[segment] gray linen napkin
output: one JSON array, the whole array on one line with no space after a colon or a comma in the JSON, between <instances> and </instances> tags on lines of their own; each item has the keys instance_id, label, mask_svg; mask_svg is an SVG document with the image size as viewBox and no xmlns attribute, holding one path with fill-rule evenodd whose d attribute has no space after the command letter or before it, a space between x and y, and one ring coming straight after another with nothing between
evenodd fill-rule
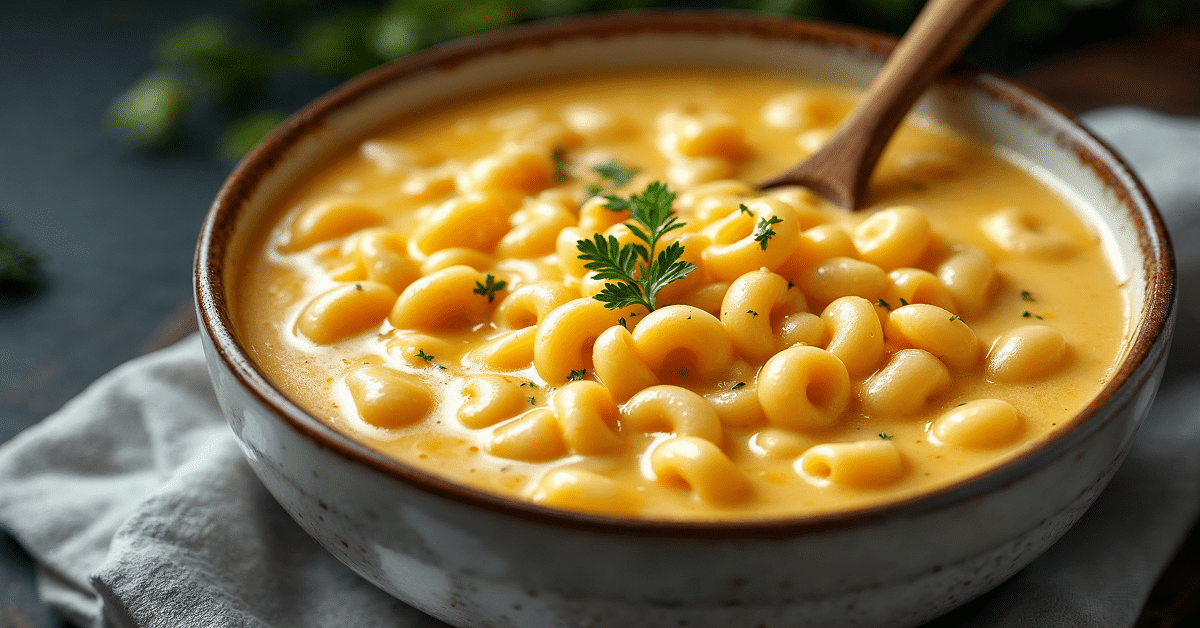
<instances>
[{"instance_id":1,"label":"gray linen napkin","mask_svg":"<svg viewBox=\"0 0 1200 628\"><path fill-rule=\"evenodd\" d=\"M209 382L197 336L169 348L131 362L102 378L64 408L0 448L0 524L11 530L36 560L40 595L81 627L343 627L390 626L431 628L444 625L387 596L337 562L293 523L251 473L220 414ZM1200 514L1200 371L1191 373L1189 360L1173 360L1171 376L1124 465L1093 508L1057 545L1001 587L927 627L1118 627L1134 625L1152 585ZM1129 159L1161 206L1175 239L1181 271L1181 314L1176 355L1200 357L1200 308L1194 298L1200 294L1200 139L1200 120L1172 118L1134 109L1110 109L1092 113L1084 119Z\"/></svg>"}]
</instances>

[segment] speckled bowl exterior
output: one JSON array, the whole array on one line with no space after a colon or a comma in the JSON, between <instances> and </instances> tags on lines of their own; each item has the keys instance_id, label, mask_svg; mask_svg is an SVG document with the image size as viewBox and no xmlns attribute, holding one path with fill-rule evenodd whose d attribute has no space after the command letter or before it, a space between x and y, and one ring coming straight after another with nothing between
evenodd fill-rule
<instances>
[{"instance_id":1,"label":"speckled bowl exterior","mask_svg":"<svg viewBox=\"0 0 1200 628\"><path fill-rule=\"evenodd\" d=\"M837 514L748 522L641 521L549 509L458 486L380 455L311 417L277 390L254 363L233 327L226 301L228 267L275 199L308 169L387 120L458 95L520 81L606 69L712 67L798 73L864 86L894 43L885 36L827 24L733 13L637 13L542 23L456 43L400 60L350 82L292 117L240 164L217 197L201 234L195 270L197 306L208 364L223 409L254 471L292 517L337 558L385 591L454 626L674 626L899 627L919 624L987 591L1033 560L1075 523L1113 475L1154 399L1170 338L1175 290L1173 259L1162 222L1142 186L1113 152L1058 107L997 76L960 63L919 103L917 115L932 116L956 130L1001 146L1054 182L1108 234L1108 249L1130 293L1132 337L1119 370L1095 401L1063 430L1000 468L923 496Z\"/></svg>"}]
</instances>

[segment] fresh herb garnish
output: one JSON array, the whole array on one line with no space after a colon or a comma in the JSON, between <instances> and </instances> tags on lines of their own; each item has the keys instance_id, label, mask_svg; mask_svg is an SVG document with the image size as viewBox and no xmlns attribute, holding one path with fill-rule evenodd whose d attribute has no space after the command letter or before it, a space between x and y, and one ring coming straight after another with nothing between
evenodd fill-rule
<instances>
[{"instance_id":1,"label":"fresh herb garnish","mask_svg":"<svg viewBox=\"0 0 1200 628\"><path fill-rule=\"evenodd\" d=\"M954 322L956 320L961 321L963 320L960 316L956 315L952 315L949 319L950 322Z\"/></svg>"},{"instance_id":2,"label":"fresh herb garnish","mask_svg":"<svg viewBox=\"0 0 1200 628\"><path fill-rule=\"evenodd\" d=\"M892 309L890 304L881 298L877 299L877 305L884 308L888 310Z\"/></svg>"},{"instance_id":3,"label":"fresh herb garnish","mask_svg":"<svg viewBox=\"0 0 1200 628\"><path fill-rule=\"evenodd\" d=\"M739 213L743 213L748 215L753 216L753 214L749 208L744 204L739 204Z\"/></svg>"},{"instance_id":4,"label":"fresh herb garnish","mask_svg":"<svg viewBox=\"0 0 1200 628\"><path fill-rule=\"evenodd\" d=\"M628 326L626 318L622 317L621 316L618 320L618 324L627 329L628 329Z\"/></svg>"},{"instance_id":5,"label":"fresh herb garnish","mask_svg":"<svg viewBox=\"0 0 1200 628\"><path fill-rule=\"evenodd\" d=\"M419 349L415 356L424 360L427 362L432 362L435 358L435 356L427 354L423 349Z\"/></svg>"},{"instance_id":6,"label":"fresh herb garnish","mask_svg":"<svg viewBox=\"0 0 1200 628\"><path fill-rule=\"evenodd\" d=\"M736 382L731 388L731 390L737 390L744 387L747 384L744 382Z\"/></svg>"},{"instance_id":7,"label":"fresh herb garnish","mask_svg":"<svg viewBox=\"0 0 1200 628\"><path fill-rule=\"evenodd\" d=\"M527 397L528 402L532 405L536 405L536 401L535 397L529 396L531 397Z\"/></svg>"},{"instance_id":8,"label":"fresh herb garnish","mask_svg":"<svg viewBox=\"0 0 1200 628\"><path fill-rule=\"evenodd\" d=\"M899 298L899 303L900 301L901 306L905 306L909 305L909 304L903 297Z\"/></svg>"},{"instance_id":9,"label":"fresh herb garnish","mask_svg":"<svg viewBox=\"0 0 1200 628\"><path fill-rule=\"evenodd\" d=\"M1031 292L1027 290L1022 290L1020 293L1021 298L1023 301L1032 302L1036 301Z\"/></svg>"},{"instance_id":10,"label":"fresh herb garnish","mask_svg":"<svg viewBox=\"0 0 1200 628\"><path fill-rule=\"evenodd\" d=\"M630 210L632 222L624 223L633 235L643 243L622 244L613 236L605 237L597 232L591 240L577 240L578 258L587 262L583 267L595 273L594 278L602 280L611 279L594 298L614 310L640 304L648 310L655 310L657 293L667 285L688 275L697 266L680 259L685 248L676 241L659 251L657 246L664 235L686 225L678 221L672 206L675 196L662 182L655 182L650 184L642 194L633 194L627 199L609 195L605 208L616 211Z\"/></svg>"},{"instance_id":11,"label":"fresh herb garnish","mask_svg":"<svg viewBox=\"0 0 1200 628\"><path fill-rule=\"evenodd\" d=\"M486 284L476 281L476 287L473 291L473 293L482 295L487 297L489 302L493 301L496 293L507 285L507 282L503 280L497 281L493 275L487 274L485 278Z\"/></svg>"},{"instance_id":12,"label":"fresh herb garnish","mask_svg":"<svg viewBox=\"0 0 1200 628\"><path fill-rule=\"evenodd\" d=\"M362 284L358 283L355 284L356 290L362 291L363 289Z\"/></svg>"},{"instance_id":13,"label":"fresh herb garnish","mask_svg":"<svg viewBox=\"0 0 1200 628\"><path fill-rule=\"evenodd\" d=\"M884 431L881 431L878 435L881 439L888 440L892 439L892 435L891 435Z\"/></svg>"},{"instance_id":14,"label":"fresh herb garnish","mask_svg":"<svg viewBox=\"0 0 1200 628\"><path fill-rule=\"evenodd\" d=\"M762 250L766 250L769 241L776 233L770 226L781 223L783 220L777 216L773 215L768 218L763 218L759 220L754 232L754 240L759 243Z\"/></svg>"},{"instance_id":15,"label":"fresh herb garnish","mask_svg":"<svg viewBox=\"0 0 1200 628\"><path fill-rule=\"evenodd\" d=\"M580 369L578 370L571 370L567 377L567 381L581 381L586 373L586 369Z\"/></svg>"},{"instance_id":16,"label":"fresh herb garnish","mask_svg":"<svg viewBox=\"0 0 1200 628\"><path fill-rule=\"evenodd\" d=\"M760 314L756 311L751 309L746 311L747 314L751 314L753 318L757 318Z\"/></svg>"},{"instance_id":17,"label":"fresh herb garnish","mask_svg":"<svg viewBox=\"0 0 1200 628\"><path fill-rule=\"evenodd\" d=\"M1040 320L1044 318L1040 315L1034 314L1027 310L1022 313L1022 317L1027 318L1034 317Z\"/></svg>"}]
</instances>

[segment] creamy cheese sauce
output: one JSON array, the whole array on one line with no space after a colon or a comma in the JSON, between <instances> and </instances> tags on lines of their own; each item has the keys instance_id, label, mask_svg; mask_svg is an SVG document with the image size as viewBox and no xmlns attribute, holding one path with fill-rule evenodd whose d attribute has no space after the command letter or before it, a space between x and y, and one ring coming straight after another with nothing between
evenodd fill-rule
<instances>
[{"instance_id":1,"label":"creamy cheese sauce","mask_svg":"<svg viewBox=\"0 0 1200 628\"><path fill-rule=\"evenodd\" d=\"M759 518L832 512L925 492L996 466L1050 435L1095 397L1115 369L1129 331L1127 299L1103 255L1100 235L1048 187L993 151L929 125L905 124L889 146L872 181L871 208L850 214L797 187L760 193L749 186L816 149L854 103L853 92L772 75L674 72L595 76L484 93L397 121L311 173L278 203L277 216L230 265L234 322L242 341L272 382L313 415L387 455L463 484L552 506L667 519ZM585 278L574 242L600 231L630 242L625 216L606 210L592 192L629 198L657 180L674 192L685 255L698 268L663 291L655 322L673 310L690 316L649 331L645 309L604 310L574 327L556 307L595 312L601 281ZM595 400L649 367L660 390L593 403L589 421L566 420L568 399ZM719 351L763 316L770 340L739 345L709 374L698 352ZM766 311L730 309L729 284L755 293L786 283ZM751 243L749 262L730 263L717 249L754 234L773 215L775 236ZM604 357L591 344L621 317L633 343ZM796 372L827 357L844 372L797 379ZM637 173L622 186L594 170L615 162ZM530 285L543 287L522 305L504 301ZM670 344L656 367L652 344ZM487 277L505 287L488 291Z\"/></svg>"}]
</instances>

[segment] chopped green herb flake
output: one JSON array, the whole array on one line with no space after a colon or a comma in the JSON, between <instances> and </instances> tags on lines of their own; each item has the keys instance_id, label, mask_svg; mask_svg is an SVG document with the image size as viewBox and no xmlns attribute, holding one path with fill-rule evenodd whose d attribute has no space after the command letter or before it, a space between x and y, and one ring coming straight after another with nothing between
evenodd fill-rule
<instances>
[{"instance_id":1,"label":"chopped green herb flake","mask_svg":"<svg viewBox=\"0 0 1200 628\"><path fill-rule=\"evenodd\" d=\"M1036 301L1031 292L1027 290L1022 290L1020 293L1021 298L1023 301L1032 302Z\"/></svg>"},{"instance_id":2,"label":"chopped green herb flake","mask_svg":"<svg viewBox=\"0 0 1200 628\"><path fill-rule=\"evenodd\" d=\"M770 226L781 223L783 220L777 216L773 215L768 218L760 219L754 231L754 240L759 243L762 250L766 250L769 241L776 233Z\"/></svg>"},{"instance_id":3,"label":"chopped green herb flake","mask_svg":"<svg viewBox=\"0 0 1200 628\"><path fill-rule=\"evenodd\" d=\"M551 154L554 167L554 179L556 183L560 184L572 179L569 171L570 163L567 159L565 150L560 147L555 147Z\"/></svg>"},{"instance_id":4,"label":"chopped green herb flake","mask_svg":"<svg viewBox=\"0 0 1200 628\"><path fill-rule=\"evenodd\" d=\"M909 304L903 297L899 298L899 303L900 301L901 306L905 306L909 305Z\"/></svg>"},{"instance_id":5,"label":"chopped green herb flake","mask_svg":"<svg viewBox=\"0 0 1200 628\"><path fill-rule=\"evenodd\" d=\"M530 405L536 405L536 401L535 397L529 396L527 399Z\"/></svg>"},{"instance_id":6,"label":"chopped green herb flake","mask_svg":"<svg viewBox=\"0 0 1200 628\"><path fill-rule=\"evenodd\" d=\"M887 302L881 298L877 300L877 305L884 308L888 310L891 310L891 305Z\"/></svg>"},{"instance_id":7,"label":"chopped green herb flake","mask_svg":"<svg viewBox=\"0 0 1200 628\"><path fill-rule=\"evenodd\" d=\"M593 170L596 174L606 181L614 188L619 188L629 183L638 172L638 169L622 164L615 160L613 160L594 167Z\"/></svg>"},{"instance_id":8,"label":"chopped green herb flake","mask_svg":"<svg viewBox=\"0 0 1200 628\"><path fill-rule=\"evenodd\" d=\"M754 310L747 310L746 314L751 314L753 318L757 318L759 314Z\"/></svg>"},{"instance_id":9,"label":"chopped green herb flake","mask_svg":"<svg viewBox=\"0 0 1200 628\"><path fill-rule=\"evenodd\" d=\"M568 381L581 381L586 373L586 369L580 369L578 370L571 370L567 378Z\"/></svg>"},{"instance_id":10,"label":"chopped green herb flake","mask_svg":"<svg viewBox=\"0 0 1200 628\"><path fill-rule=\"evenodd\" d=\"M753 214L749 208L744 204L739 204L739 213L743 213L747 215L753 216Z\"/></svg>"},{"instance_id":11,"label":"chopped green herb flake","mask_svg":"<svg viewBox=\"0 0 1200 628\"><path fill-rule=\"evenodd\" d=\"M493 275L487 274L485 278L486 283L476 282L476 287L473 291L473 293L482 295L487 297L489 302L493 301L497 292L505 288L507 284L505 280L497 281Z\"/></svg>"},{"instance_id":12,"label":"chopped green herb flake","mask_svg":"<svg viewBox=\"0 0 1200 628\"><path fill-rule=\"evenodd\" d=\"M737 390L744 387L747 384L744 382L736 382L731 388L731 390Z\"/></svg>"},{"instance_id":13,"label":"chopped green herb flake","mask_svg":"<svg viewBox=\"0 0 1200 628\"><path fill-rule=\"evenodd\" d=\"M886 432L882 431L878 434L881 439L888 440L892 439L892 435L891 435Z\"/></svg>"},{"instance_id":14,"label":"chopped green herb flake","mask_svg":"<svg viewBox=\"0 0 1200 628\"><path fill-rule=\"evenodd\" d=\"M435 356L427 354L423 349L419 349L415 356L422 359L428 362L432 362L435 358Z\"/></svg>"}]
</instances>

